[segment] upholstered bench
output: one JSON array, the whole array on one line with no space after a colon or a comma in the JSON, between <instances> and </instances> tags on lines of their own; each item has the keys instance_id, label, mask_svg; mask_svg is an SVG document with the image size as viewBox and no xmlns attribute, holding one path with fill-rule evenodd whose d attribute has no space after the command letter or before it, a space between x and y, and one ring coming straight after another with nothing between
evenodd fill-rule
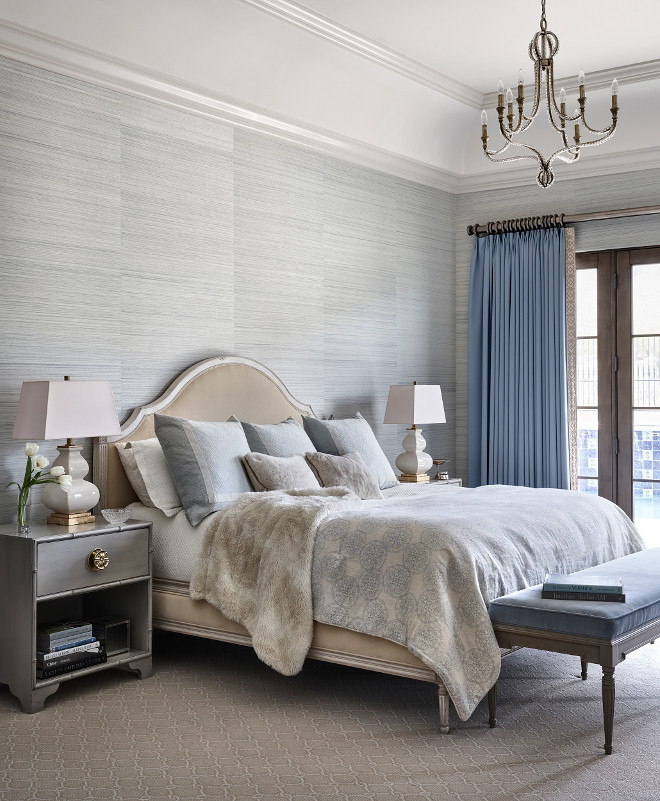
<instances>
[{"instance_id":1,"label":"upholstered bench","mask_svg":"<svg viewBox=\"0 0 660 801\"><path fill-rule=\"evenodd\" d=\"M632 651L660 637L660 547L633 554L575 573L577 583L582 576L595 575L622 578L626 602L561 601L541 599L541 585L500 597L489 604L489 612L500 647L510 649L525 647L580 656L582 663L582 679L587 678L587 662L602 665L602 696L605 736L605 753L612 754L612 746L615 687L614 676L615 666ZM497 687L496 683L489 693L490 726L495 726Z\"/></svg>"}]
</instances>

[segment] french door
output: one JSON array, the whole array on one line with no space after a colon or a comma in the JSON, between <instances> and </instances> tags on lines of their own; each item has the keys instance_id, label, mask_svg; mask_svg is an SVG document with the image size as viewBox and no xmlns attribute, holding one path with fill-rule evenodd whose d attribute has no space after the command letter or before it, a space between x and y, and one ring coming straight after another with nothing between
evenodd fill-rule
<instances>
[{"instance_id":1,"label":"french door","mask_svg":"<svg viewBox=\"0 0 660 801\"><path fill-rule=\"evenodd\" d=\"M577 412L578 434L578 489L599 494L617 503L634 519L647 543L660 545L660 247L577 254Z\"/></svg>"}]
</instances>

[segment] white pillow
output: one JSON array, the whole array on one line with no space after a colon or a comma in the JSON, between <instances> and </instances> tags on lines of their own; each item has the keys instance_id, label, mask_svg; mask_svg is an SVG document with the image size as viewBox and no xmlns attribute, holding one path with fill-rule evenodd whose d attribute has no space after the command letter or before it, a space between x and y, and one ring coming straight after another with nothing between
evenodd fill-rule
<instances>
[{"instance_id":1,"label":"white pillow","mask_svg":"<svg viewBox=\"0 0 660 801\"><path fill-rule=\"evenodd\" d=\"M127 476L140 501L147 507L160 509L169 517L174 516L182 507L182 503L173 481L161 445L156 437L150 439L119 443L117 447L119 456Z\"/></svg>"}]
</instances>

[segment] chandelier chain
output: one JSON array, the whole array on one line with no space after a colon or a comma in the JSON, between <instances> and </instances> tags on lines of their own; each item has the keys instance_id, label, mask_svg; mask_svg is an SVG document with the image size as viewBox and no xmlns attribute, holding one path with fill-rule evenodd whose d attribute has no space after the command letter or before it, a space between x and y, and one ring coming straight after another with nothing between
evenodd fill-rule
<instances>
[{"instance_id":1,"label":"chandelier chain","mask_svg":"<svg viewBox=\"0 0 660 801\"><path fill-rule=\"evenodd\" d=\"M542 14L540 24L541 30L544 34L546 32L547 28L546 10L545 8L546 4L546 0L542 0Z\"/></svg>"}]
</instances>

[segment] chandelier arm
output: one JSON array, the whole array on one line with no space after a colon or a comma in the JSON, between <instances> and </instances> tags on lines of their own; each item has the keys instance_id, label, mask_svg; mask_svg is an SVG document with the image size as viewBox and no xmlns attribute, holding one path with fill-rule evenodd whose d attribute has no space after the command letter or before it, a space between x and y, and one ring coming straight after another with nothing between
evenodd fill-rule
<instances>
[{"instance_id":1,"label":"chandelier arm","mask_svg":"<svg viewBox=\"0 0 660 801\"><path fill-rule=\"evenodd\" d=\"M509 157L509 159L516 160L524 158L534 158L542 163L545 161L543 158L541 153L534 147L524 142L508 141L504 147L497 151L490 151L491 154L498 154L505 151L509 145L516 147L522 147L534 153L534 156L521 156ZM484 147L484 152L488 155L489 151Z\"/></svg>"},{"instance_id":2,"label":"chandelier arm","mask_svg":"<svg viewBox=\"0 0 660 801\"><path fill-rule=\"evenodd\" d=\"M546 92L547 98L548 116L553 127L556 131L564 136L565 125L560 122L572 119L567 115L563 114L556 101L554 82L554 64L551 58L548 70L548 74ZM554 117L555 112L560 121L559 125L556 124Z\"/></svg>"},{"instance_id":3,"label":"chandelier arm","mask_svg":"<svg viewBox=\"0 0 660 801\"><path fill-rule=\"evenodd\" d=\"M546 82L546 94L548 118L552 126L557 133L563 134L563 127L555 122L553 111L553 106L561 118L561 112L557 109L554 94L554 83L552 77L552 61L549 67L549 73Z\"/></svg>"},{"instance_id":4,"label":"chandelier arm","mask_svg":"<svg viewBox=\"0 0 660 801\"><path fill-rule=\"evenodd\" d=\"M608 127L603 129L596 129L589 126L584 117L584 115L579 115L581 116L581 120L586 130L594 134L608 134L613 131L616 126L616 119L613 114L612 124Z\"/></svg>"}]
</instances>

